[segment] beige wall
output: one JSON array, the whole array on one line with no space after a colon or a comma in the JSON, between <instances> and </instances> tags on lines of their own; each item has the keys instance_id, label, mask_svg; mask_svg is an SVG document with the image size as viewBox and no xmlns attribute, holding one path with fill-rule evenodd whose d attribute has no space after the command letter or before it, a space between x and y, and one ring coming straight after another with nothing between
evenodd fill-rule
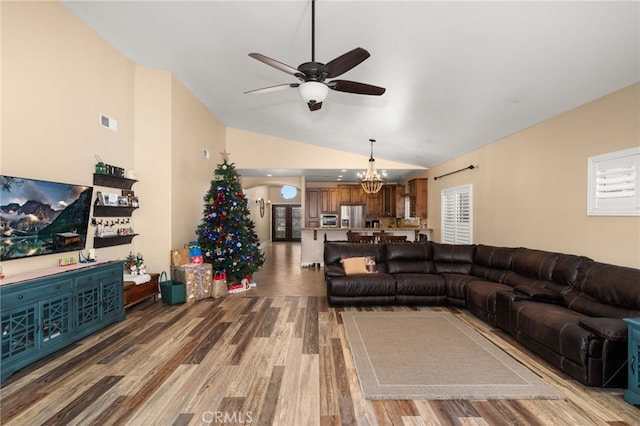
<instances>
[{"instance_id":1,"label":"beige wall","mask_svg":"<svg viewBox=\"0 0 640 426\"><path fill-rule=\"evenodd\" d=\"M115 50L95 33L56 2L1 2L2 14L1 30L2 34L2 109L0 174L91 185L97 155L105 162L129 169L134 168L134 65ZM41 256L36 258L3 262L3 270L7 274L54 266L57 262L57 256ZM123 258L129 251L129 246L98 249L98 256L102 258ZM118 133L99 127L99 113L105 113L118 121Z\"/></svg>"},{"instance_id":2,"label":"beige wall","mask_svg":"<svg viewBox=\"0 0 640 426\"><path fill-rule=\"evenodd\" d=\"M225 126L208 111L204 105L193 96L178 80L174 78L172 88L172 112L171 185L173 189L165 207L171 209L172 218L170 231L173 248L180 247L197 238L196 230L202 219L205 195L209 189L218 164L222 162L221 152L225 150ZM209 151L210 159L205 159L202 153L205 149Z\"/></svg>"},{"instance_id":3,"label":"beige wall","mask_svg":"<svg viewBox=\"0 0 640 426\"><path fill-rule=\"evenodd\" d=\"M434 228L434 240L440 241L440 198L442 189L470 183L473 187L474 242L502 246L519 246L588 256L598 261L640 268L640 217L604 217L587 215L587 160L590 156L637 146L640 142L640 83L630 87L597 100L433 168L426 173L429 178L429 226ZM462 172L434 181L433 177L466 167L471 164L480 166L477 170Z\"/></svg>"},{"instance_id":4,"label":"beige wall","mask_svg":"<svg viewBox=\"0 0 640 426\"><path fill-rule=\"evenodd\" d=\"M170 199L174 189L171 182L172 164L171 159L172 99L171 94L172 78L170 73L136 65L135 94L135 142L137 183L133 186L140 200L140 208L134 213L135 221L135 231L140 234L134 239L129 249L142 253L149 271L168 271L171 242L171 228L173 221Z\"/></svg>"},{"instance_id":5,"label":"beige wall","mask_svg":"<svg viewBox=\"0 0 640 426\"><path fill-rule=\"evenodd\" d=\"M231 160L235 162L237 168L250 169L279 168L288 169L292 168L309 169L340 169L340 168L361 170L367 163L370 155L359 155L276 137L228 127L226 143L229 151L232 155ZM425 168L376 158L376 169L410 169L415 168L417 173Z\"/></svg>"},{"instance_id":6,"label":"beige wall","mask_svg":"<svg viewBox=\"0 0 640 426\"><path fill-rule=\"evenodd\" d=\"M219 154L224 148L225 128L171 73L134 65L57 2L1 2L2 34L2 122L0 170L2 174L91 185L96 155L109 164L135 170L139 181L132 188L140 199L140 208L133 213L132 224L138 234L132 244L97 249L98 259L124 259L129 252L142 253L150 271L168 270L170 250L196 238L195 231L201 219L203 197L209 186ZM3 272L8 275L56 265L57 255L3 262ZM104 113L118 121L118 132L113 132L99 126L99 113ZM211 160L203 160L202 149L211 151ZM93 245L90 239L87 249Z\"/></svg>"}]
</instances>

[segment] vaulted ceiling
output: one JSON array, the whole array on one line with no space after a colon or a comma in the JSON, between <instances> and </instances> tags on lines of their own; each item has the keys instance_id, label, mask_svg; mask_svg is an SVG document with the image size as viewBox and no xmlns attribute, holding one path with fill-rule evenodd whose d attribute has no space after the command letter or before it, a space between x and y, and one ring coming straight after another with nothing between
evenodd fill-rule
<instances>
[{"instance_id":1,"label":"vaulted ceiling","mask_svg":"<svg viewBox=\"0 0 640 426\"><path fill-rule=\"evenodd\" d=\"M245 95L245 91L273 85L299 82L296 78L247 56L254 51L294 67L311 60L311 1L106 1L82 0L62 3L134 63L170 71L227 126L368 156L370 138L376 138L375 157L422 167L431 167L639 81L640 77L640 10L638 2L592 1L360 1L318 0L316 6L315 60L325 63L358 46L366 49L372 56L339 78L386 87L384 96L367 96L331 91L320 111L310 112L295 88L258 95Z\"/></svg>"}]
</instances>

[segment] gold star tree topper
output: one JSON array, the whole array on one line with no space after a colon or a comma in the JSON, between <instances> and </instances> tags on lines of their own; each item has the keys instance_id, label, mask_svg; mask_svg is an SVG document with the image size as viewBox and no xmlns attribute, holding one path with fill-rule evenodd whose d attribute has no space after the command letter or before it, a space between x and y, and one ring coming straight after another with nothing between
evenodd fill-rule
<instances>
[{"instance_id":1,"label":"gold star tree topper","mask_svg":"<svg viewBox=\"0 0 640 426\"><path fill-rule=\"evenodd\" d=\"M223 163L229 161L229 157L230 153L227 152L226 149L222 152L220 152L221 158L222 156Z\"/></svg>"}]
</instances>

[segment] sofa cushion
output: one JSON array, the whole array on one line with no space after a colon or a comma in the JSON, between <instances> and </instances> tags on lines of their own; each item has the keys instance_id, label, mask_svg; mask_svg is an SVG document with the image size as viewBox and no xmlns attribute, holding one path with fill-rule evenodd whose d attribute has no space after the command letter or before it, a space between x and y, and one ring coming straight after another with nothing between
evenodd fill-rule
<instances>
[{"instance_id":1,"label":"sofa cushion","mask_svg":"<svg viewBox=\"0 0 640 426\"><path fill-rule=\"evenodd\" d=\"M496 292L503 290L509 290L512 288L507 285L489 281L473 281L468 283L467 288L467 297L466 297L468 309L477 316L489 323L491 325L495 325L496 309Z\"/></svg>"},{"instance_id":2,"label":"sofa cushion","mask_svg":"<svg viewBox=\"0 0 640 426\"><path fill-rule=\"evenodd\" d=\"M397 289L397 294L408 295L436 295L445 296L446 294L445 280L442 276L435 274L396 274L395 276Z\"/></svg>"},{"instance_id":3,"label":"sofa cushion","mask_svg":"<svg viewBox=\"0 0 640 426\"><path fill-rule=\"evenodd\" d=\"M602 343L595 340L594 333L580 326L580 321L588 317L559 305L528 301L513 301L514 315L512 325L514 329L545 346L554 352L568 358L579 365L586 366L587 358L592 357L600 358L602 354Z\"/></svg>"},{"instance_id":4,"label":"sofa cushion","mask_svg":"<svg viewBox=\"0 0 640 426\"><path fill-rule=\"evenodd\" d=\"M480 280L480 278L464 274L445 273L441 275L445 278L446 288L447 302L452 305L463 307L467 306L466 298L467 292L467 286L469 282Z\"/></svg>"},{"instance_id":5,"label":"sofa cushion","mask_svg":"<svg viewBox=\"0 0 640 426\"><path fill-rule=\"evenodd\" d=\"M436 273L470 274L471 268L473 261L476 245L462 245L446 244L432 243L433 253L433 257Z\"/></svg>"},{"instance_id":6,"label":"sofa cushion","mask_svg":"<svg viewBox=\"0 0 640 426\"><path fill-rule=\"evenodd\" d=\"M553 269L551 280L555 283L564 286L574 285L577 278L580 265L592 259L586 257L573 255L561 254L560 253Z\"/></svg>"},{"instance_id":7,"label":"sofa cushion","mask_svg":"<svg viewBox=\"0 0 640 426\"><path fill-rule=\"evenodd\" d=\"M427 242L418 242L416 243L387 243L386 256L387 268L387 272L392 274L405 273L419 273L430 274L435 272L435 268L432 259L432 255L431 244Z\"/></svg>"},{"instance_id":8,"label":"sofa cushion","mask_svg":"<svg viewBox=\"0 0 640 426\"><path fill-rule=\"evenodd\" d=\"M584 262L580 265L577 278L574 285L576 289L599 302L628 308L634 310L640 310L640 270L636 269L591 261Z\"/></svg>"},{"instance_id":9,"label":"sofa cushion","mask_svg":"<svg viewBox=\"0 0 640 426\"><path fill-rule=\"evenodd\" d=\"M615 318L640 317L640 311L603 303L584 293L580 292L575 289L571 289L573 290L563 293L564 306L577 312L590 316L596 317Z\"/></svg>"},{"instance_id":10,"label":"sofa cushion","mask_svg":"<svg viewBox=\"0 0 640 426\"><path fill-rule=\"evenodd\" d=\"M553 269L560 254L545 251L522 248L517 248L514 253L511 271L506 274L503 282L513 287L520 285L535 287L541 286L544 287L552 278Z\"/></svg>"},{"instance_id":11,"label":"sofa cushion","mask_svg":"<svg viewBox=\"0 0 640 426\"><path fill-rule=\"evenodd\" d=\"M396 281L393 276L385 273L377 273L375 274L362 274L338 277L331 277L328 282L328 290L329 294L337 296L351 296L355 297L370 296L392 296L395 300L396 288Z\"/></svg>"},{"instance_id":12,"label":"sofa cushion","mask_svg":"<svg viewBox=\"0 0 640 426\"><path fill-rule=\"evenodd\" d=\"M487 246L485 245L478 245L476 249L474 260L471 271L472 275L496 282L502 282L511 265L515 249L511 248Z\"/></svg>"}]
</instances>

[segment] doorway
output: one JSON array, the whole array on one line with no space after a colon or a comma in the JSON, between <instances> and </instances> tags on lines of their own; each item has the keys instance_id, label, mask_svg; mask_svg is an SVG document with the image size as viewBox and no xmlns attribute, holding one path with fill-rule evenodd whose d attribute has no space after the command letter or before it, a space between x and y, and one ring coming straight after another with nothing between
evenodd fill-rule
<instances>
[{"instance_id":1,"label":"doorway","mask_svg":"<svg viewBox=\"0 0 640 426\"><path fill-rule=\"evenodd\" d=\"M302 215L301 205L297 204L274 204L272 207L272 241L286 241L297 242L301 241Z\"/></svg>"}]
</instances>

